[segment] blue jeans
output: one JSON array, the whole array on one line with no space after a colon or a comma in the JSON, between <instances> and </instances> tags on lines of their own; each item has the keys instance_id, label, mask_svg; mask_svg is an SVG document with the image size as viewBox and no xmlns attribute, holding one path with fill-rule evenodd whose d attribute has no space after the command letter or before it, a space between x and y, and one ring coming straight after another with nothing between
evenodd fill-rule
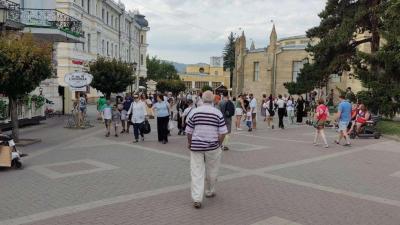
<instances>
[{"instance_id":1,"label":"blue jeans","mask_svg":"<svg viewBox=\"0 0 400 225\"><path fill-rule=\"evenodd\" d=\"M252 126L252 121L246 121L246 124L248 128L251 128Z\"/></svg>"},{"instance_id":2,"label":"blue jeans","mask_svg":"<svg viewBox=\"0 0 400 225\"><path fill-rule=\"evenodd\" d=\"M135 123L133 124L134 134L135 140L138 140L139 138L139 132L142 138L143 137L144 137L143 133L141 128L143 123Z\"/></svg>"}]
</instances>

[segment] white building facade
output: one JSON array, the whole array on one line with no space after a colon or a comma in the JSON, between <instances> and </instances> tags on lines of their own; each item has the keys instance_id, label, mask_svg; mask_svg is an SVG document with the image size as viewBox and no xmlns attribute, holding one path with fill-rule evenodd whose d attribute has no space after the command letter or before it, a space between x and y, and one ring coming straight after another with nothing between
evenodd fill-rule
<instances>
[{"instance_id":1,"label":"white building facade","mask_svg":"<svg viewBox=\"0 0 400 225\"><path fill-rule=\"evenodd\" d=\"M82 22L82 27L83 33L80 38L80 40L73 43L64 42L54 42L54 49L53 62L56 68L56 78L47 80L42 83L40 89L45 97L51 100L55 103L54 108L57 111L63 111L67 113L71 111L73 106L73 101L77 99L77 93L69 89L64 81L64 76L69 73L87 70L88 63L96 59L98 56L117 59L130 63L136 63L137 67L136 71L132 71L132 76L147 78L146 60L147 48L147 33L149 29L148 23L144 16L132 11L127 11L122 3L111 0L20 0L21 8L37 8L55 10L68 15ZM86 91L89 98L96 98L100 93L92 88L88 87Z\"/></svg>"}]
</instances>

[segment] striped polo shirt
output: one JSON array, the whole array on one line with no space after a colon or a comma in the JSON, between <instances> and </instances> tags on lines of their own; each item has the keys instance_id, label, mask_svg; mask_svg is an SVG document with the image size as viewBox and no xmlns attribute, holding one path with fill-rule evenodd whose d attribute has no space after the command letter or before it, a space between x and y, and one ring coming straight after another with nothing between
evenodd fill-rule
<instances>
[{"instance_id":1,"label":"striped polo shirt","mask_svg":"<svg viewBox=\"0 0 400 225\"><path fill-rule=\"evenodd\" d=\"M185 132L192 135L192 139L191 148L192 151L210 151L215 150L220 146L218 136L222 134L226 134L228 131L222 113L217 109L213 107L209 104L203 104L203 105L193 110L187 124Z\"/></svg>"}]
</instances>

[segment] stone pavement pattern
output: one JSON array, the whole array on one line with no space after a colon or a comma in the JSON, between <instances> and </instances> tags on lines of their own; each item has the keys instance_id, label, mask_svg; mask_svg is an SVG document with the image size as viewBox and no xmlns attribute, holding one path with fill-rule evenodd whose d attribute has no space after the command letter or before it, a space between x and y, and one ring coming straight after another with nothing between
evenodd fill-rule
<instances>
[{"instance_id":1,"label":"stone pavement pattern","mask_svg":"<svg viewBox=\"0 0 400 225\"><path fill-rule=\"evenodd\" d=\"M270 130L260 121L258 130L251 133L246 131L234 132L231 138L231 150L224 152L216 198L204 200L202 210L193 209L190 197L189 153L186 147L186 138L177 135L175 130L166 146L157 142L155 124L152 120L152 133L146 136L145 142L132 144L132 135L105 138L103 126L97 122L95 127L88 130L66 130L59 124L48 121L51 125L45 125L42 129L25 131L23 135L34 135L43 139L42 143L24 148L30 155L24 162L24 170L0 170L0 225L24 224L39 225L103 224L107 225L138 224L212 224L263 225L318 225L343 224L400 225L400 163L400 148L397 142L382 139L378 140L369 139L355 140L351 149L332 144L329 149L312 146L313 128L305 126L290 126L284 130ZM328 136L331 143L336 132L329 129Z\"/></svg>"}]
</instances>

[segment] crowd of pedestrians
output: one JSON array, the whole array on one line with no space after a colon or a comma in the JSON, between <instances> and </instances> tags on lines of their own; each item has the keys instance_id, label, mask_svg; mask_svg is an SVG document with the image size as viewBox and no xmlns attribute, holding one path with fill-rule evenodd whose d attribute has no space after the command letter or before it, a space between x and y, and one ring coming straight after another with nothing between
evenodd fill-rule
<instances>
[{"instance_id":1,"label":"crowd of pedestrians","mask_svg":"<svg viewBox=\"0 0 400 225\"><path fill-rule=\"evenodd\" d=\"M261 116L269 129L274 129L274 118L277 114L279 129L285 129L285 124L298 125L304 124L302 119L306 118L306 124L315 126L315 133L313 144L317 146L319 139L322 139L325 149L329 147L327 138L324 130L329 120L336 125L339 137L333 142L339 144L344 139L344 146L351 146L349 133L353 131L360 132L363 126L369 120L370 114L363 104L351 104L350 95L340 95L340 101L337 107L337 113L331 118L329 104L333 105L334 97L333 90L329 95L322 97L314 92L307 96L306 101L300 94L295 101L293 96L280 95L276 96L263 94L259 105L253 93L247 94L240 94L236 97L231 98L226 90L216 94L210 91L198 94L184 93L174 96L171 92L159 93L150 96L140 93L118 98L114 105L103 97L98 100L99 119L104 121L106 129L106 137L110 136L112 129L116 138L119 134L119 126L123 127L120 133L129 134L131 124L133 126L134 144L144 140L144 135L150 131L146 127L150 118L156 118L158 142L166 145L172 129L176 126L179 135L186 135L188 140L188 147L190 151L191 185L191 192L194 208L201 208L203 197L215 197L215 188L222 152L229 150L229 141L233 122L237 131L242 131L242 122L247 126L247 130L251 132L257 129L257 117Z\"/></svg>"}]
</instances>

